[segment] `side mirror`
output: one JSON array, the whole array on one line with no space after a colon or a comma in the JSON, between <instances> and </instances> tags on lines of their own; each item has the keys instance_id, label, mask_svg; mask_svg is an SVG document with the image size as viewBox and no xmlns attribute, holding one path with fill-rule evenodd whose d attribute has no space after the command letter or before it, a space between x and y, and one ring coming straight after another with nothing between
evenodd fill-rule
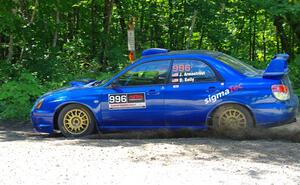
<instances>
[{"instance_id":1,"label":"side mirror","mask_svg":"<svg viewBox=\"0 0 300 185\"><path fill-rule=\"evenodd\" d=\"M119 85L118 86L118 81L116 80L114 81L110 84L110 86L113 90L114 89L118 87Z\"/></svg>"}]
</instances>

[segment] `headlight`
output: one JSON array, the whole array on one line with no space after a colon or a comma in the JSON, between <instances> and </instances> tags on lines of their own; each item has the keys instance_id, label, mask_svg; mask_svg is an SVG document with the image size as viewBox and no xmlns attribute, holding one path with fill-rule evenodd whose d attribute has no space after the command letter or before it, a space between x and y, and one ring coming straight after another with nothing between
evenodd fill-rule
<instances>
[{"instance_id":1,"label":"headlight","mask_svg":"<svg viewBox=\"0 0 300 185\"><path fill-rule=\"evenodd\" d=\"M41 101L40 99L38 103L37 103L35 107L36 109L40 109L42 105L44 100L42 98Z\"/></svg>"}]
</instances>

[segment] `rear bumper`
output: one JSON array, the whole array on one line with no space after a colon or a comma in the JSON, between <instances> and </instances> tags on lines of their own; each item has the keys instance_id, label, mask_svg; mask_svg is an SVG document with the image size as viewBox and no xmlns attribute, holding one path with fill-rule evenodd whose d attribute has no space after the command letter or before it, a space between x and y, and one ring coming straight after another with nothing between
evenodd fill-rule
<instances>
[{"instance_id":1,"label":"rear bumper","mask_svg":"<svg viewBox=\"0 0 300 185\"><path fill-rule=\"evenodd\" d=\"M295 96L290 100L286 102L277 102L257 105L253 110L254 115L256 120L256 126L261 127L267 127L280 126L280 125L292 123L296 121L296 117L298 113L298 108L299 102L298 97Z\"/></svg>"}]
</instances>

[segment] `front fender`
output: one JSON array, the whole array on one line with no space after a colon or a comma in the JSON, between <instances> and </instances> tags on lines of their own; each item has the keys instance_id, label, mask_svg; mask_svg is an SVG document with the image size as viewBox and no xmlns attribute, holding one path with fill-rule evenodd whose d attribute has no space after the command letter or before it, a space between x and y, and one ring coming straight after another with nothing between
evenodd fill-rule
<instances>
[{"instance_id":1,"label":"front fender","mask_svg":"<svg viewBox=\"0 0 300 185\"><path fill-rule=\"evenodd\" d=\"M71 100L69 101L67 101L60 104L55 108L54 113L56 114L60 112L65 106L72 104L79 104L87 108L93 113L94 117L95 118L97 122L101 121L101 118L99 113L100 111L100 101L98 100L94 100L92 103L79 101Z\"/></svg>"}]
</instances>

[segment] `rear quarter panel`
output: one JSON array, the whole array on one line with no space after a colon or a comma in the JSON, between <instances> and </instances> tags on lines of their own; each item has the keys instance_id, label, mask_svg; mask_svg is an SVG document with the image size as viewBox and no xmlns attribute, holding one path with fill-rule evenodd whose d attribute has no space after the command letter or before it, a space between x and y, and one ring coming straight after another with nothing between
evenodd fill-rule
<instances>
[{"instance_id":1,"label":"rear quarter panel","mask_svg":"<svg viewBox=\"0 0 300 185\"><path fill-rule=\"evenodd\" d=\"M273 96L271 88L272 85L281 83L280 80L267 79L261 78L250 78L246 77L237 84L241 87L237 90L232 92L227 96L223 98L222 105L226 102L233 102L241 104L247 107L251 112L255 120L256 125L261 125L279 122L277 121L282 120L285 118L278 117L286 108L286 104L288 104L291 100L283 102L279 101ZM233 86L238 82L228 82L226 86Z\"/></svg>"}]
</instances>

